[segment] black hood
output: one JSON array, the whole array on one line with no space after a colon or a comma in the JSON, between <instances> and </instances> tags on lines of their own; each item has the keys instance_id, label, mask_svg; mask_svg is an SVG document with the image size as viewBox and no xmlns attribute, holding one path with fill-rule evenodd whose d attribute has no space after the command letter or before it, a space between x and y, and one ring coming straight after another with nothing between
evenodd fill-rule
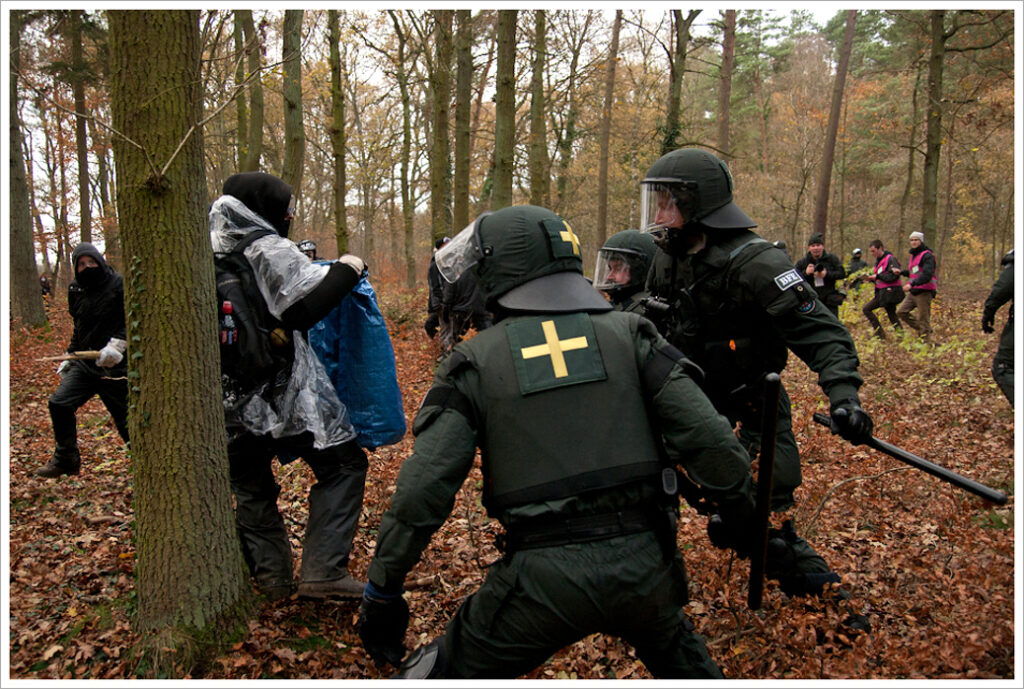
<instances>
[{"instance_id":1,"label":"black hood","mask_svg":"<svg viewBox=\"0 0 1024 689\"><path fill-rule=\"evenodd\" d=\"M77 261L82 256L91 256L102 268L106 269L107 265L103 256L93 244L86 242L81 242L73 250L71 258L73 270L77 271Z\"/></svg>"},{"instance_id":2,"label":"black hood","mask_svg":"<svg viewBox=\"0 0 1024 689\"><path fill-rule=\"evenodd\" d=\"M287 213L292 194L291 187L278 177L263 172L249 172L234 174L225 181L222 193L237 198L251 210L259 215L275 228L280 236L287 237L290 223L285 217Z\"/></svg>"}]
</instances>

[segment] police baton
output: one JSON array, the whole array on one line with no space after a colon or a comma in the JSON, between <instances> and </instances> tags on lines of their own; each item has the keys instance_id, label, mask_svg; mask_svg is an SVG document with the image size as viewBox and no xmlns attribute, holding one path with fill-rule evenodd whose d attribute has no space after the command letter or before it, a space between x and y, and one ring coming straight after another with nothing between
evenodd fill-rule
<instances>
[{"instance_id":1,"label":"police baton","mask_svg":"<svg viewBox=\"0 0 1024 689\"><path fill-rule=\"evenodd\" d=\"M1003 493L970 479L939 465L926 460L878 438L871 436L864 444L871 448L881 452L909 465L932 475L944 481L982 498L998 505L1003 505L1007 503L1007 496ZM831 428L831 418L826 414L815 412L812 419L818 424Z\"/></svg>"},{"instance_id":2,"label":"police baton","mask_svg":"<svg viewBox=\"0 0 1024 689\"><path fill-rule=\"evenodd\" d=\"M759 453L755 513L754 541L750 553L751 564L748 591L748 607L754 611L761 607L764 582L774 464L778 415L778 407L781 385L780 375L770 372L765 378L763 400L760 449Z\"/></svg>"}]
</instances>

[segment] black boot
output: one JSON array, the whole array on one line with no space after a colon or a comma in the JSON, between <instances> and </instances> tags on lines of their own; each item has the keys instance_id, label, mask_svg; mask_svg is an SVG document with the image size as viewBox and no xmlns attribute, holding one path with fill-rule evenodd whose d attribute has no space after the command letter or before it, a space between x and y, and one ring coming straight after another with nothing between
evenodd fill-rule
<instances>
[{"instance_id":1,"label":"black boot","mask_svg":"<svg viewBox=\"0 0 1024 689\"><path fill-rule=\"evenodd\" d=\"M46 478L57 478L63 475L75 475L79 474L80 468L80 459L67 460L60 457L55 454L51 460L45 465L34 472L36 476Z\"/></svg>"}]
</instances>

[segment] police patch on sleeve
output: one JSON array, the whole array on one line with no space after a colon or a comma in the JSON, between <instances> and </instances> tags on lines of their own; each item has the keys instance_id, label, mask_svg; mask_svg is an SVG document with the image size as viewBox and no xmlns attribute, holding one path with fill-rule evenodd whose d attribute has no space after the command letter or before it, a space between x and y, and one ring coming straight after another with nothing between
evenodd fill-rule
<instances>
[{"instance_id":1,"label":"police patch on sleeve","mask_svg":"<svg viewBox=\"0 0 1024 689\"><path fill-rule=\"evenodd\" d=\"M794 285L798 284L803 280L795 268L791 268L775 277L774 280L775 283L782 292Z\"/></svg>"},{"instance_id":2,"label":"police patch on sleeve","mask_svg":"<svg viewBox=\"0 0 1024 689\"><path fill-rule=\"evenodd\" d=\"M606 379L607 375L589 316L583 312L551 317L541 317L525 319L509 324L506 331L521 394L525 395L549 389Z\"/></svg>"}]
</instances>

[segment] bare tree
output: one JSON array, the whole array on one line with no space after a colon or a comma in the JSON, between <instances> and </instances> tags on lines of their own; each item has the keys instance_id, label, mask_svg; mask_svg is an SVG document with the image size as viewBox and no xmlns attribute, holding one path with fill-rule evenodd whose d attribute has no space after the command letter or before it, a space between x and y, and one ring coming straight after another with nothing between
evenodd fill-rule
<instances>
[{"instance_id":1,"label":"bare tree","mask_svg":"<svg viewBox=\"0 0 1024 689\"><path fill-rule=\"evenodd\" d=\"M305 138L303 119L301 72L301 33L303 10L285 10L282 34L283 88L285 141L284 152L283 179L291 186L294 198L299 198L304 168Z\"/></svg>"},{"instance_id":2,"label":"bare tree","mask_svg":"<svg viewBox=\"0 0 1024 689\"><path fill-rule=\"evenodd\" d=\"M550 177L547 170L547 139L545 123L544 73L546 58L545 10L536 10L534 13L535 25L534 56L531 84L530 131L529 137L528 164L530 191L530 204L546 207L549 203L550 191Z\"/></svg>"},{"instance_id":3,"label":"bare tree","mask_svg":"<svg viewBox=\"0 0 1024 689\"><path fill-rule=\"evenodd\" d=\"M597 234L597 246L603 245L607 237L608 177L610 140L615 79L616 65L622 19L622 10L617 10L615 16L607 61L604 103L601 119L598 188Z\"/></svg>"},{"instance_id":4,"label":"bare tree","mask_svg":"<svg viewBox=\"0 0 1024 689\"><path fill-rule=\"evenodd\" d=\"M515 63L517 10L500 10L499 14L497 36L497 60L495 110L494 182L492 194L492 211L504 208L512 203L514 154L515 114Z\"/></svg>"}]
</instances>

